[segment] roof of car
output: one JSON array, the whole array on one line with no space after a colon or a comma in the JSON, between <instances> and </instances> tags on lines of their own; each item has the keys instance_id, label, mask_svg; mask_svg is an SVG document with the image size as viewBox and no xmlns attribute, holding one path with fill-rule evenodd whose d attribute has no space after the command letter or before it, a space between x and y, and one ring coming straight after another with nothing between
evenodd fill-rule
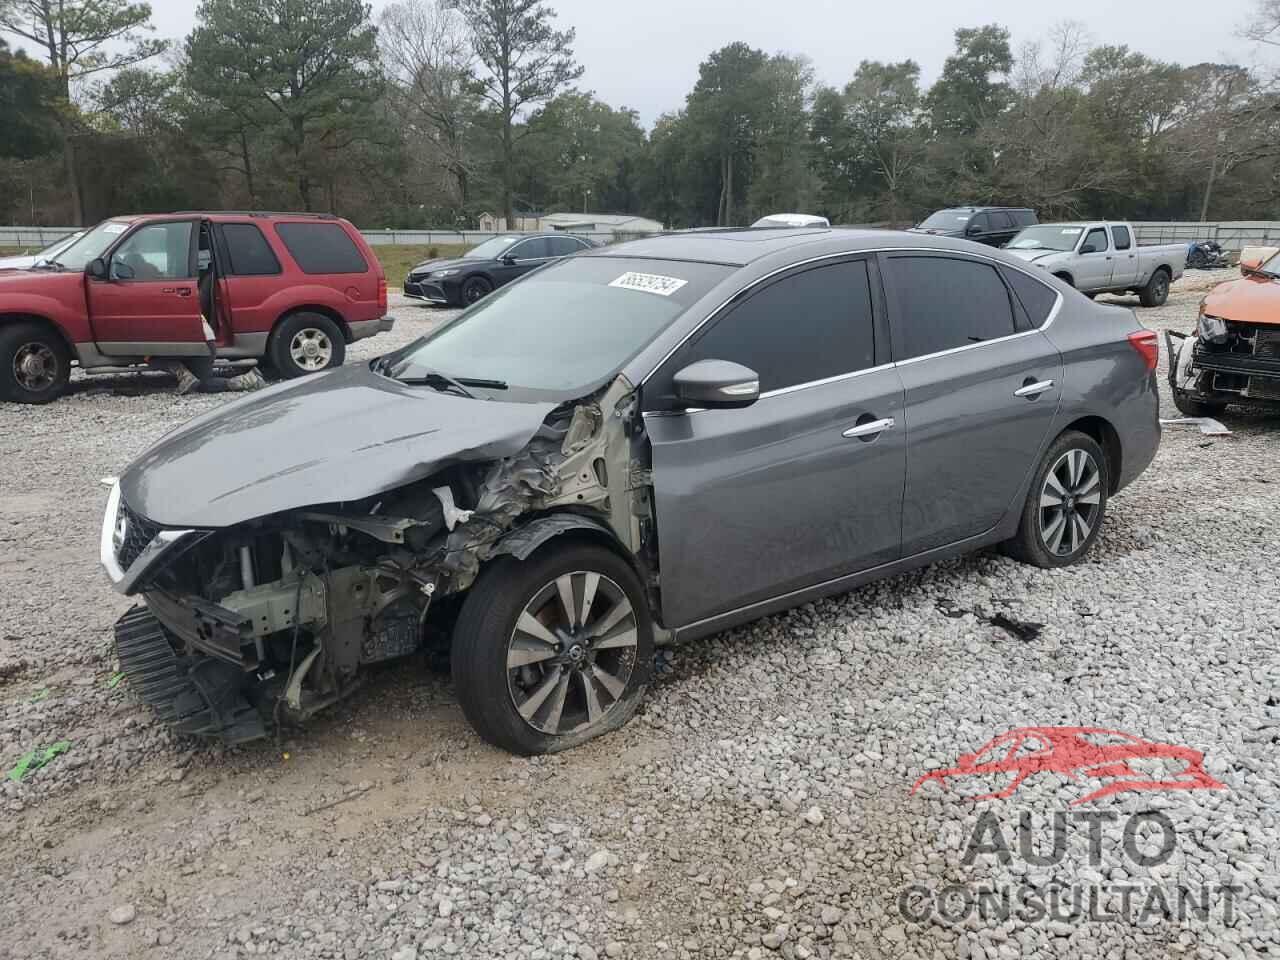
<instances>
[{"instance_id":1,"label":"roof of car","mask_svg":"<svg viewBox=\"0 0 1280 960\"><path fill-rule=\"evenodd\" d=\"M938 212L960 211L979 212L1002 211L1030 211L1032 208L1024 207L998 206L957 206L946 208Z\"/></svg>"},{"instance_id":2,"label":"roof of car","mask_svg":"<svg viewBox=\"0 0 1280 960\"><path fill-rule=\"evenodd\" d=\"M588 255L709 262L735 266L743 266L768 255L791 248L838 238L854 243L862 240L883 238L885 232L831 228L791 228L726 228L721 230L674 233L649 237L597 249Z\"/></svg>"},{"instance_id":3,"label":"roof of car","mask_svg":"<svg viewBox=\"0 0 1280 960\"><path fill-rule=\"evenodd\" d=\"M741 267L769 257L776 265L787 261L852 252L898 249L933 249L973 253L970 242L919 233L861 228L830 227L826 228L752 228L676 233L654 236L596 249L580 255L598 257L618 257L681 261L696 261Z\"/></svg>"},{"instance_id":4,"label":"roof of car","mask_svg":"<svg viewBox=\"0 0 1280 960\"><path fill-rule=\"evenodd\" d=\"M331 213L230 210L206 211L189 210L163 213L129 214L107 217L107 221L130 222L151 219L159 220L176 218L199 217L215 220L228 219L242 219L246 217L269 219L306 219L336 221L341 218Z\"/></svg>"}]
</instances>

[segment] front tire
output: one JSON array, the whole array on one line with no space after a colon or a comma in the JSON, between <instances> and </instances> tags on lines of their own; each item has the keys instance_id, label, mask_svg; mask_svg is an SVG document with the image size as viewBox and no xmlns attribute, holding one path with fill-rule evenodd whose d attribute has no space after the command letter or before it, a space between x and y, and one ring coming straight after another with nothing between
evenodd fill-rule
<instances>
[{"instance_id":1,"label":"front tire","mask_svg":"<svg viewBox=\"0 0 1280 960\"><path fill-rule=\"evenodd\" d=\"M1069 566L1083 559L1098 536L1105 514L1110 486L1110 466L1103 450L1094 439L1079 431L1065 431L1050 445L1036 473L1024 505L1018 531L1005 545L1006 553L1021 561L1044 569Z\"/></svg>"},{"instance_id":2,"label":"front tire","mask_svg":"<svg viewBox=\"0 0 1280 960\"><path fill-rule=\"evenodd\" d=\"M462 711L478 734L489 743L521 756L565 750L623 726L636 711L647 687L653 655L653 628L642 584L629 563L603 547L579 542L563 545L552 543L524 562L507 556L489 563L467 595L453 632L452 677Z\"/></svg>"},{"instance_id":3,"label":"front tire","mask_svg":"<svg viewBox=\"0 0 1280 960\"><path fill-rule=\"evenodd\" d=\"M290 379L341 366L345 359L345 340L337 324L326 316L310 312L299 312L287 316L277 324L268 346L268 364L281 378Z\"/></svg>"},{"instance_id":4,"label":"front tire","mask_svg":"<svg viewBox=\"0 0 1280 960\"><path fill-rule=\"evenodd\" d=\"M1138 291L1141 305L1145 307L1156 307L1164 305L1168 298L1170 282L1170 276L1163 268L1159 268L1153 274L1146 285Z\"/></svg>"},{"instance_id":5,"label":"front tire","mask_svg":"<svg viewBox=\"0 0 1280 960\"><path fill-rule=\"evenodd\" d=\"M462 305L469 306L482 299L494 290L493 284L485 278L477 276L469 279L464 283L461 289L461 297Z\"/></svg>"},{"instance_id":6,"label":"front tire","mask_svg":"<svg viewBox=\"0 0 1280 960\"><path fill-rule=\"evenodd\" d=\"M40 323L26 322L0 326L0 399L18 403L43 404L55 400L65 392L70 378L71 354L66 344L56 331Z\"/></svg>"}]
</instances>

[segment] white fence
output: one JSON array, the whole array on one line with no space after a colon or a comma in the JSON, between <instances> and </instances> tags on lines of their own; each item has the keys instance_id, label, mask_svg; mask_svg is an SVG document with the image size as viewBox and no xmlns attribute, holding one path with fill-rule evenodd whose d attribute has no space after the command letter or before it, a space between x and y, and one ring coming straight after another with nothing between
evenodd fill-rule
<instances>
[{"instance_id":1,"label":"white fence","mask_svg":"<svg viewBox=\"0 0 1280 960\"><path fill-rule=\"evenodd\" d=\"M1226 222L1134 222L1139 242L1145 244L1183 242L1206 239L1217 240L1227 251L1238 252L1246 246L1274 246L1280 244L1280 221L1230 221ZM500 234L483 231L429 230L365 230L361 233L371 245L407 245L420 246L443 245L473 245ZM0 247L37 250L76 230L72 227L48 227L0 226ZM577 234L601 242L610 242L638 237L643 234L615 234L608 231Z\"/></svg>"}]
</instances>

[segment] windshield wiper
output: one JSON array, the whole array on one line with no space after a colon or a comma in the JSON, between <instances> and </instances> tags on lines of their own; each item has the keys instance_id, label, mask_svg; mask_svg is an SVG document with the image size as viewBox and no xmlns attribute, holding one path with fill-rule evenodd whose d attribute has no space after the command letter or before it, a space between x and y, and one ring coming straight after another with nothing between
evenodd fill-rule
<instances>
[{"instance_id":1,"label":"windshield wiper","mask_svg":"<svg viewBox=\"0 0 1280 960\"><path fill-rule=\"evenodd\" d=\"M425 385L443 392L453 392L466 398L476 399L475 395L468 390L462 383L446 375L436 372L425 372L421 375L416 377L395 377L396 381L409 385Z\"/></svg>"},{"instance_id":2,"label":"windshield wiper","mask_svg":"<svg viewBox=\"0 0 1280 960\"><path fill-rule=\"evenodd\" d=\"M462 377L456 377L455 381L466 386L483 389L500 390L506 390L510 387L507 382L502 380L493 379Z\"/></svg>"},{"instance_id":3,"label":"windshield wiper","mask_svg":"<svg viewBox=\"0 0 1280 960\"><path fill-rule=\"evenodd\" d=\"M55 272L61 272L66 269L61 263L55 260L45 259L34 262L31 268L33 270L51 270Z\"/></svg>"}]
</instances>

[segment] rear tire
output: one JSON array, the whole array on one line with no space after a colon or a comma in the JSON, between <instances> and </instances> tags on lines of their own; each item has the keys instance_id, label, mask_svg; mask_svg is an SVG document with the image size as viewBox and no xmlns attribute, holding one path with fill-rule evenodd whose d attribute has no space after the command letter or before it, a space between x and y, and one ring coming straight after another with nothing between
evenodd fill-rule
<instances>
[{"instance_id":1,"label":"rear tire","mask_svg":"<svg viewBox=\"0 0 1280 960\"><path fill-rule=\"evenodd\" d=\"M1183 390L1173 389L1172 394L1173 403L1178 410L1187 417L1216 417L1225 411L1227 404L1219 402L1196 400Z\"/></svg>"},{"instance_id":2,"label":"rear tire","mask_svg":"<svg viewBox=\"0 0 1280 960\"><path fill-rule=\"evenodd\" d=\"M289 315L278 323L270 338L267 357L270 365L281 378L290 379L342 366L345 359L345 340L337 324L326 316L310 312L300 312Z\"/></svg>"},{"instance_id":3,"label":"rear tire","mask_svg":"<svg viewBox=\"0 0 1280 960\"><path fill-rule=\"evenodd\" d=\"M43 404L55 400L64 393L69 382L71 363L71 353L61 336L53 329L41 323L23 322L0 326L0 400L30 404Z\"/></svg>"},{"instance_id":4,"label":"rear tire","mask_svg":"<svg viewBox=\"0 0 1280 960\"><path fill-rule=\"evenodd\" d=\"M488 563L466 596L452 635L452 677L461 709L477 733L489 743L519 755L551 753L572 747L621 727L635 714L647 686L653 657L653 628L642 584L629 563L602 546L573 541L544 547L525 562L507 556ZM566 612L566 602L575 609L572 618ZM597 624L599 636L587 629Z\"/></svg>"},{"instance_id":5,"label":"rear tire","mask_svg":"<svg viewBox=\"0 0 1280 960\"><path fill-rule=\"evenodd\" d=\"M1110 466L1103 450L1094 439L1081 432L1068 430L1055 439L1046 452L1032 482L1015 536L1004 544L1005 553L1021 561L1044 569L1069 566L1083 559L1098 536L1105 515L1110 485Z\"/></svg>"},{"instance_id":6,"label":"rear tire","mask_svg":"<svg viewBox=\"0 0 1280 960\"><path fill-rule=\"evenodd\" d=\"M1169 294L1170 275L1162 268L1158 268L1153 274L1146 285L1138 291L1141 305L1145 307L1157 307L1165 304Z\"/></svg>"}]
</instances>

